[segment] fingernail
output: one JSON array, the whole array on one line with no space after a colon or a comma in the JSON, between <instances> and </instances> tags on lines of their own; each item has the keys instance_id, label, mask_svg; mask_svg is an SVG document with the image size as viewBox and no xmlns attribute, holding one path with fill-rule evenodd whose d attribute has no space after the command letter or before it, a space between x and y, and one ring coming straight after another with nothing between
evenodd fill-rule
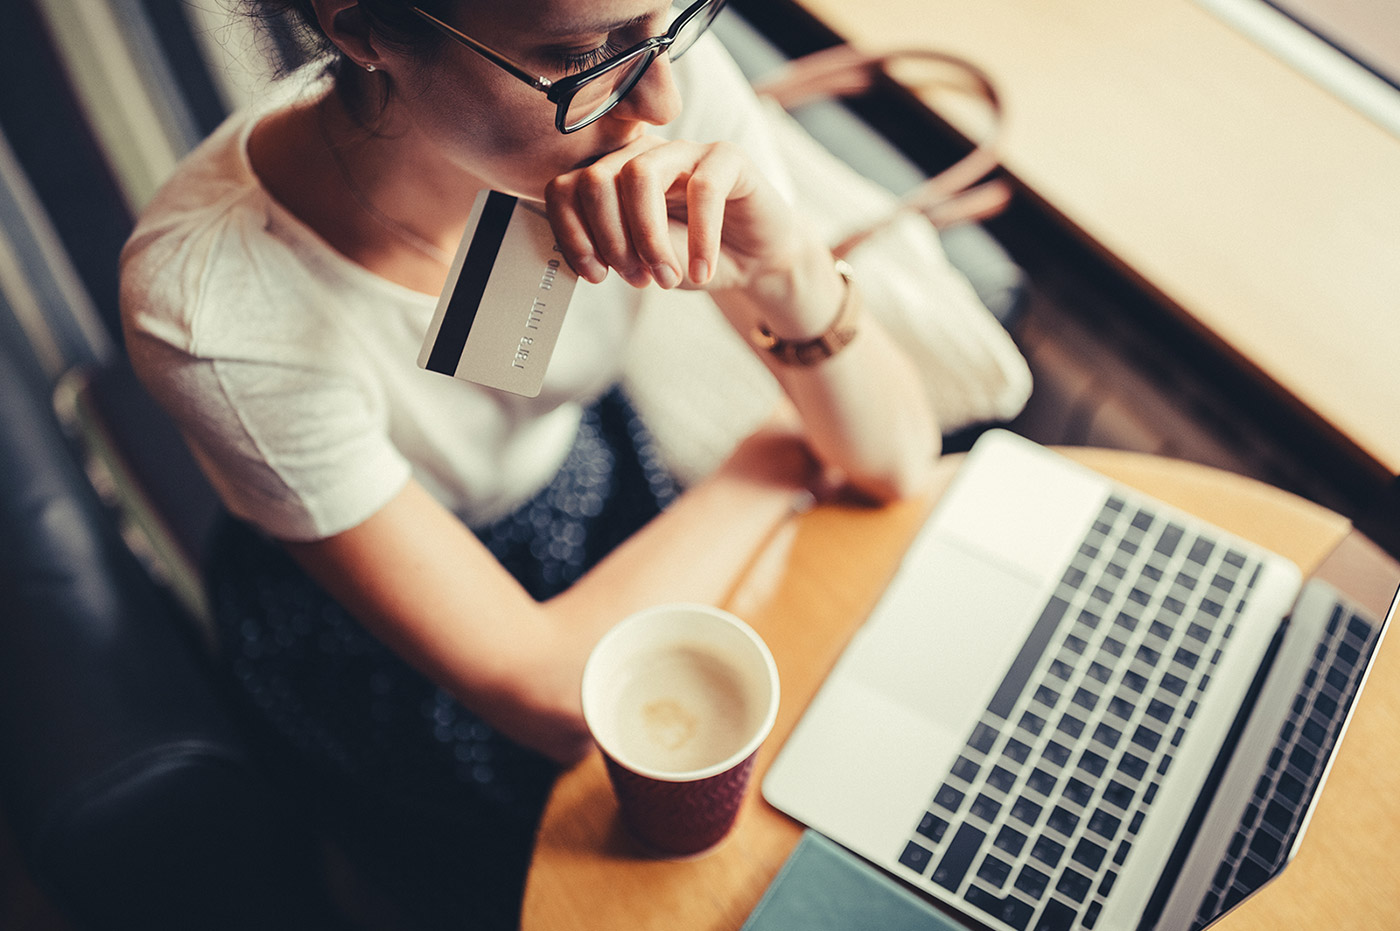
<instances>
[{"instance_id":1,"label":"fingernail","mask_svg":"<svg viewBox=\"0 0 1400 931\"><path fill-rule=\"evenodd\" d=\"M580 276L592 283L600 283L606 278L607 270L597 259L591 256L584 256L579 259L576 270Z\"/></svg>"},{"instance_id":2,"label":"fingernail","mask_svg":"<svg viewBox=\"0 0 1400 931\"><path fill-rule=\"evenodd\" d=\"M692 258L690 265L690 276L693 282L697 284L702 284L706 282L710 275L710 269L708 263L704 258Z\"/></svg>"},{"instance_id":3,"label":"fingernail","mask_svg":"<svg viewBox=\"0 0 1400 931\"><path fill-rule=\"evenodd\" d=\"M680 283L680 274L670 265L666 263L659 263L651 267L651 273L658 284L665 289L672 289Z\"/></svg>"},{"instance_id":4,"label":"fingernail","mask_svg":"<svg viewBox=\"0 0 1400 931\"><path fill-rule=\"evenodd\" d=\"M618 273L634 288L643 288L650 284L653 280L648 273L645 266L638 265L627 269L617 268Z\"/></svg>"}]
</instances>

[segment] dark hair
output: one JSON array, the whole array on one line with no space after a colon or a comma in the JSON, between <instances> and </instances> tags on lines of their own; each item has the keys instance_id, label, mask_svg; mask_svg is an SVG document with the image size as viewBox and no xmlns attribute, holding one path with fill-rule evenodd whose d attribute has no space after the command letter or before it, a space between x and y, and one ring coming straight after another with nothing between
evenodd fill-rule
<instances>
[{"instance_id":1,"label":"dark hair","mask_svg":"<svg viewBox=\"0 0 1400 931\"><path fill-rule=\"evenodd\" d=\"M390 89L386 81L363 81L358 68L327 36L320 26L312 0L240 0L248 15L259 24L270 41L279 73L288 73L314 60L322 60L348 110L364 123L372 123L387 104ZM446 42L441 34L413 12L414 5L443 18L448 18L452 0L358 0L358 4L376 40L383 46L401 51L415 51L424 56L436 55Z\"/></svg>"}]
</instances>

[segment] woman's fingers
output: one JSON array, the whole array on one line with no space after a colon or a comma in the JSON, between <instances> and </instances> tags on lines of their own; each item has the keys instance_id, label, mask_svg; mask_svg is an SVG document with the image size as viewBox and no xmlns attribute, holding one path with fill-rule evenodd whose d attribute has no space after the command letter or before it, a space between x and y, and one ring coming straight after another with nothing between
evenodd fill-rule
<instances>
[{"instance_id":1,"label":"woman's fingers","mask_svg":"<svg viewBox=\"0 0 1400 931\"><path fill-rule=\"evenodd\" d=\"M711 148L691 173L686 185L687 233L690 279L697 285L707 285L718 267L728 201L738 192L745 165L737 150L726 143Z\"/></svg>"},{"instance_id":2,"label":"woman's fingers","mask_svg":"<svg viewBox=\"0 0 1400 931\"><path fill-rule=\"evenodd\" d=\"M635 250L660 284L671 288L688 276L694 286L708 283L718 265L728 200L747 192L741 189L747 163L738 148L726 143L705 145L678 141L640 154L626 163L619 173L617 186L623 212ZM676 254L671 222L682 218L686 229L687 262L682 265Z\"/></svg>"},{"instance_id":3,"label":"woman's fingers","mask_svg":"<svg viewBox=\"0 0 1400 931\"><path fill-rule=\"evenodd\" d=\"M606 278L607 270L594 248L589 232L577 210L572 209L572 196L566 192L560 179L555 179L546 190L546 211L555 234L557 244L566 261L581 277L595 284L600 283Z\"/></svg>"},{"instance_id":4,"label":"woman's fingers","mask_svg":"<svg viewBox=\"0 0 1400 931\"><path fill-rule=\"evenodd\" d=\"M676 157L675 147L668 146L650 150L628 161L617 174L616 187L622 215L636 255L654 280L664 288L672 288L681 283L683 272L674 250L670 230L672 220L667 195L685 168L685 161Z\"/></svg>"},{"instance_id":5,"label":"woman's fingers","mask_svg":"<svg viewBox=\"0 0 1400 931\"><path fill-rule=\"evenodd\" d=\"M582 276L595 283L605 279L608 267L616 269L623 278L636 287L645 286L651 279L634 252L623 221L616 191L616 173L636 154L662 142L645 136L587 166L558 176L547 185L545 193L546 208L560 248L569 264Z\"/></svg>"},{"instance_id":6,"label":"woman's fingers","mask_svg":"<svg viewBox=\"0 0 1400 931\"><path fill-rule=\"evenodd\" d=\"M546 192L547 209L562 251L572 267L590 281L600 281L611 267L633 286L641 287L653 280L668 288L682 284L688 276L691 285L705 286L717 270L725 237L726 207L731 198L747 196L747 162L736 146L663 141L644 137L590 165L553 179ZM672 229L679 222L685 224L687 255L683 264Z\"/></svg>"},{"instance_id":7,"label":"woman's fingers","mask_svg":"<svg viewBox=\"0 0 1400 931\"><path fill-rule=\"evenodd\" d=\"M554 222L556 235L561 237L560 246L572 266L582 275L591 257L604 269L613 268L634 287L643 287L651 280L635 253L623 219L613 174L595 165L553 182L546 198L547 211Z\"/></svg>"}]
</instances>

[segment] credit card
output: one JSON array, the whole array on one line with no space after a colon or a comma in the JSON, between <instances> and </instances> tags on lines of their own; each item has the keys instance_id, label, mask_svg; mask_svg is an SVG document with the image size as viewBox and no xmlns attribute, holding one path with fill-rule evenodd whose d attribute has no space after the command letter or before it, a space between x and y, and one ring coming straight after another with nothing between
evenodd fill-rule
<instances>
[{"instance_id":1,"label":"credit card","mask_svg":"<svg viewBox=\"0 0 1400 931\"><path fill-rule=\"evenodd\" d=\"M420 367L526 397L538 397L577 279L558 249L542 205L489 189L478 195L417 361Z\"/></svg>"}]
</instances>

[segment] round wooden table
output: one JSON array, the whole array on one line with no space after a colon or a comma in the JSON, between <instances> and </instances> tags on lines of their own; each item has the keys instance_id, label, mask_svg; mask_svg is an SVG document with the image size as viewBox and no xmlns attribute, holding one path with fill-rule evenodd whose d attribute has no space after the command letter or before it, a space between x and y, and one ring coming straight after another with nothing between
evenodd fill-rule
<instances>
[{"instance_id":1,"label":"round wooden table","mask_svg":"<svg viewBox=\"0 0 1400 931\"><path fill-rule=\"evenodd\" d=\"M779 668L784 696L777 723L759 757L752 790L733 833L713 852L692 860L652 860L636 847L620 826L605 771L597 753L560 778L546 810L529 876L522 920L523 931L735 930L741 926L800 837L803 827L767 804L756 790L764 773L852 633L867 616L961 457L944 458L935 490L928 497L878 509L824 505L796 519L759 555L727 606L750 622L769 644ZM1393 929L1400 911L1400 861L1391 844L1400 833L1400 774L1391 762L1400 754L1400 647L1391 647L1378 659L1299 856L1281 876L1217 927L1269 931L1285 926ZM1400 567L1353 531L1346 518L1254 480L1206 467L1159 457L1107 450L1065 449L1069 457L1289 557L1308 574L1326 564L1342 575L1342 588L1379 614L1389 602Z\"/></svg>"}]
</instances>

